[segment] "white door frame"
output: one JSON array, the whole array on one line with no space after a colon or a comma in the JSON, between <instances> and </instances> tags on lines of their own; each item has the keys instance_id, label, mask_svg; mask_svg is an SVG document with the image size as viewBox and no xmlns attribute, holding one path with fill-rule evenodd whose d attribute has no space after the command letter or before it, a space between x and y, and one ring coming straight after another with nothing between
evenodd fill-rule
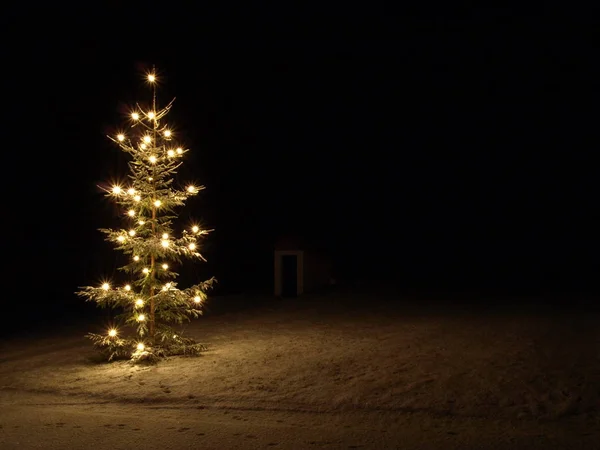
<instances>
[{"instance_id":1,"label":"white door frame","mask_svg":"<svg viewBox=\"0 0 600 450\"><path fill-rule=\"evenodd\" d=\"M304 252L299 250L295 251L285 250L275 250L274 255L274 292L275 296L281 296L282 292L282 257L288 255L295 255L297 258L297 295L301 295L303 292L303 284Z\"/></svg>"}]
</instances>

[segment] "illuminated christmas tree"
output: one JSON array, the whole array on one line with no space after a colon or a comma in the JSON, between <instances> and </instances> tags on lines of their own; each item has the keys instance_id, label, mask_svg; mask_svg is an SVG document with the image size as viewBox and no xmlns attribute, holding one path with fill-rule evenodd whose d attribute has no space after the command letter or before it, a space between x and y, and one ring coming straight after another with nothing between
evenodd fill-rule
<instances>
[{"instance_id":1,"label":"illuminated christmas tree","mask_svg":"<svg viewBox=\"0 0 600 450\"><path fill-rule=\"evenodd\" d=\"M175 209L184 205L188 198L197 194L204 187L191 185L182 190L173 187L175 174L188 150L176 145L176 137L164 120L173 105L174 100L162 109L157 108L157 77L153 71L146 76L152 90L152 104L145 108L138 105L132 110L130 133L120 133L110 138L130 157L128 184L108 186L102 189L122 208L126 228L120 229L100 229L106 236L106 240L113 243L129 260L121 269L127 277L121 285L114 285L108 280L97 286L82 287L76 294L102 307L113 308L118 312L114 320L124 326L125 331L112 326L105 335L91 333L87 335L108 360L116 358L130 358L135 361L154 361L160 357L179 354L198 354L205 347L171 327L201 316L207 290L216 282L214 278L184 289L178 289L173 264L181 264L184 258L205 261L199 250L199 240L209 232L196 224L190 224L178 237L174 237L173 222L177 217Z\"/></svg>"}]
</instances>

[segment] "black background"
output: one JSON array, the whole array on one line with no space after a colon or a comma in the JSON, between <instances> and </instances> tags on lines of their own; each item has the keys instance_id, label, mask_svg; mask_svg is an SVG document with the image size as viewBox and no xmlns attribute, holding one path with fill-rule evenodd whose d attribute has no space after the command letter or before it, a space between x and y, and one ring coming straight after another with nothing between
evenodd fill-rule
<instances>
[{"instance_id":1,"label":"black background","mask_svg":"<svg viewBox=\"0 0 600 450\"><path fill-rule=\"evenodd\" d=\"M271 288L272 244L279 234L298 233L326 246L335 259L338 279L383 279L411 289L596 292L598 276L598 91L597 16L594 11L519 10L484 8L455 11L397 11L377 6L355 9L339 5L294 9L289 6L189 6L133 7L107 4L101 8L39 7L35 12L12 6L3 19L10 36L3 49L4 157L2 185L6 301L61 314L81 303L72 292L115 272L120 259L96 228L117 225L117 214L96 185L125 175L126 161L106 137L123 124L127 106L150 99L142 74L155 64L162 79L161 100L177 97L171 119L191 150L179 178L203 183L207 188L183 210L181 218L196 217L215 230L204 250L210 262L183 274L188 277L217 275L220 292L241 292Z\"/></svg>"}]
</instances>

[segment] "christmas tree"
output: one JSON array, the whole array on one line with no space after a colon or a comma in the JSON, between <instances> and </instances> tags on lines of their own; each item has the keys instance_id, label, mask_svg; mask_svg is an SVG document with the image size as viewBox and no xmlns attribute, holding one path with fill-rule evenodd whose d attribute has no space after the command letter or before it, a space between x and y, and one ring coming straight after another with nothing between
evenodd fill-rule
<instances>
[{"instance_id":1,"label":"christmas tree","mask_svg":"<svg viewBox=\"0 0 600 450\"><path fill-rule=\"evenodd\" d=\"M100 229L106 236L106 240L113 243L129 260L120 270L128 277L121 285L114 286L109 280L98 286L83 287L76 293L87 301L93 301L100 307L107 307L116 310L115 322L121 324L129 333L113 326L104 334L91 333L87 335L107 359L130 358L134 361L155 361L160 357L181 354L199 354L205 347L172 327L200 316L207 291L216 282L214 278L180 290L176 281L177 275L172 264L181 264L184 259L205 260L199 251L199 240L209 232L196 224L190 224L178 237L174 237L173 220L177 219L176 209L184 205L188 198L196 194L205 187L190 185L183 189L174 188L174 177L188 149L177 147L175 135L164 119L172 108L174 100L161 109L157 107L157 76L153 71L146 76L152 90L152 104L145 108L138 105L131 111L130 132L109 136L129 157L129 182L125 185L105 186L104 191L122 209L126 227L122 229Z\"/></svg>"}]
</instances>

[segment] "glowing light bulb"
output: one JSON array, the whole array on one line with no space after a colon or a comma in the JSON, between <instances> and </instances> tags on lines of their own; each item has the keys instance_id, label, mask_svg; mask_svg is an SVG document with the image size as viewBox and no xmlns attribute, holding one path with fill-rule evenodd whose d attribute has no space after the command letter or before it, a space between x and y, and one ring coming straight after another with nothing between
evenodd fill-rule
<instances>
[{"instance_id":1,"label":"glowing light bulb","mask_svg":"<svg viewBox=\"0 0 600 450\"><path fill-rule=\"evenodd\" d=\"M141 299L136 299L135 304L136 307L142 307L144 305L144 301Z\"/></svg>"},{"instance_id":2,"label":"glowing light bulb","mask_svg":"<svg viewBox=\"0 0 600 450\"><path fill-rule=\"evenodd\" d=\"M115 337L117 335L117 331L115 329L111 329L110 331L109 329L108 335L111 337Z\"/></svg>"},{"instance_id":3,"label":"glowing light bulb","mask_svg":"<svg viewBox=\"0 0 600 450\"><path fill-rule=\"evenodd\" d=\"M143 141L146 143L150 143L152 139L149 135L145 135L147 136L144 136Z\"/></svg>"},{"instance_id":4,"label":"glowing light bulb","mask_svg":"<svg viewBox=\"0 0 600 450\"><path fill-rule=\"evenodd\" d=\"M147 268L145 268L142 270L144 274L148 274L149 273L149 269Z\"/></svg>"},{"instance_id":5,"label":"glowing light bulb","mask_svg":"<svg viewBox=\"0 0 600 450\"><path fill-rule=\"evenodd\" d=\"M138 351L143 351L145 349L145 345L142 343L138 343L136 347Z\"/></svg>"},{"instance_id":6,"label":"glowing light bulb","mask_svg":"<svg viewBox=\"0 0 600 450\"><path fill-rule=\"evenodd\" d=\"M190 193L192 193L196 192L196 187L192 185L191 185L187 187L187 191Z\"/></svg>"},{"instance_id":7,"label":"glowing light bulb","mask_svg":"<svg viewBox=\"0 0 600 450\"><path fill-rule=\"evenodd\" d=\"M130 291L131 290L131 286L129 285L125 285L124 288L126 291Z\"/></svg>"},{"instance_id":8,"label":"glowing light bulb","mask_svg":"<svg viewBox=\"0 0 600 450\"><path fill-rule=\"evenodd\" d=\"M179 147L179 148L176 149L177 154L181 154L183 153L183 149Z\"/></svg>"},{"instance_id":9,"label":"glowing light bulb","mask_svg":"<svg viewBox=\"0 0 600 450\"><path fill-rule=\"evenodd\" d=\"M162 268L165 270L167 270L169 266L167 265L169 264L164 263L166 264L162 264Z\"/></svg>"},{"instance_id":10,"label":"glowing light bulb","mask_svg":"<svg viewBox=\"0 0 600 450\"><path fill-rule=\"evenodd\" d=\"M144 220L140 220L137 222L141 225L144 225L145 223L145 221Z\"/></svg>"},{"instance_id":11,"label":"glowing light bulb","mask_svg":"<svg viewBox=\"0 0 600 450\"><path fill-rule=\"evenodd\" d=\"M152 181L153 179L153 177L148 177L148 181Z\"/></svg>"},{"instance_id":12,"label":"glowing light bulb","mask_svg":"<svg viewBox=\"0 0 600 450\"><path fill-rule=\"evenodd\" d=\"M135 112L131 114L132 119L135 120L139 120L139 116L140 117L138 113L136 112Z\"/></svg>"},{"instance_id":13,"label":"glowing light bulb","mask_svg":"<svg viewBox=\"0 0 600 450\"><path fill-rule=\"evenodd\" d=\"M168 150L167 153L168 157L173 157L175 156L175 152L172 150Z\"/></svg>"},{"instance_id":14,"label":"glowing light bulb","mask_svg":"<svg viewBox=\"0 0 600 450\"><path fill-rule=\"evenodd\" d=\"M129 188L127 191L128 194L130 195L134 195L136 191L135 190L134 188Z\"/></svg>"},{"instance_id":15,"label":"glowing light bulb","mask_svg":"<svg viewBox=\"0 0 600 450\"><path fill-rule=\"evenodd\" d=\"M201 302L201 297L199 296L195 296L194 299L193 299L196 304L197 302L197 304Z\"/></svg>"},{"instance_id":16,"label":"glowing light bulb","mask_svg":"<svg viewBox=\"0 0 600 450\"><path fill-rule=\"evenodd\" d=\"M196 244L192 243L190 244L189 245L189 249L191 250L195 250L196 248Z\"/></svg>"},{"instance_id":17,"label":"glowing light bulb","mask_svg":"<svg viewBox=\"0 0 600 450\"><path fill-rule=\"evenodd\" d=\"M145 321L145 315L143 314L139 314L137 318L137 320L141 322L144 321Z\"/></svg>"},{"instance_id":18,"label":"glowing light bulb","mask_svg":"<svg viewBox=\"0 0 600 450\"><path fill-rule=\"evenodd\" d=\"M158 161L157 160L156 156L152 155L149 157L149 161L153 164L154 164Z\"/></svg>"},{"instance_id":19,"label":"glowing light bulb","mask_svg":"<svg viewBox=\"0 0 600 450\"><path fill-rule=\"evenodd\" d=\"M170 288L168 287L170 286L167 285L163 286L162 290L165 291L166 291Z\"/></svg>"},{"instance_id":20,"label":"glowing light bulb","mask_svg":"<svg viewBox=\"0 0 600 450\"><path fill-rule=\"evenodd\" d=\"M117 239L118 242L123 242L125 241L125 237L123 236L118 236Z\"/></svg>"},{"instance_id":21,"label":"glowing light bulb","mask_svg":"<svg viewBox=\"0 0 600 450\"><path fill-rule=\"evenodd\" d=\"M154 203L155 208L156 207L160 207L162 203L160 200L156 200Z\"/></svg>"},{"instance_id":22,"label":"glowing light bulb","mask_svg":"<svg viewBox=\"0 0 600 450\"><path fill-rule=\"evenodd\" d=\"M134 217L135 215L135 211L133 210L129 210L127 214L131 217Z\"/></svg>"},{"instance_id":23,"label":"glowing light bulb","mask_svg":"<svg viewBox=\"0 0 600 450\"><path fill-rule=\"evenodd\" d=\"M147 113L147 117L150 119L154 119L155 117L155 113L151 111Z\"/></svg>"},{"instance_id":24,"label":"glowing light bulb","mask_svg":"<svg viewBox=\"0 0 600 450\"><path fill-rule=\"evenodd\" d=\"M170 130L165 130L164 132L164 136L168 138L169 136L170 138L172 134Z\"/></svg>"},{"instance_id":25,"label":"glowing light bulb","mask_svg":"<svg viewBox=\"0 0 600 450\"><path fill-rule=\"evenodd\" d=\"M109 283L103 283L101 287L102 287L103 290L109 290L110 288L110 287Z\"/></svg>"},{"instance_id":26,"label":"glowing light bulb","mask_svg":"<svg viewBox=\"0 0 600 450\"><path fill-rule=\"evenodd\" d=\"M168 239L169 235L167 233L163 233L162 238L163 239Z\"/></svg>"},{"instance_id":27,"label":"glowing light bulb","mask_svg":"<svg viewBox=\"0 0 600 450\"><path fill-rule=\"evenodd\" d=\"M119 134L118 133L117 138L120 142L124 141L125 137L123 134Z\"/></svg>"},{"instance_id":28,"label":"glowing light bulb","mask_svg":"<svg viewBox=\"0 0 600 450\"><path fill-rule=\"evenodd\" d=\"M148 77L148 81L152 83L155 82L156 79L154 74L149 74Z\"/></svg>"},{"instance_id":29,"label":"glowing light bulb","mask_svg":"<svg viewBox=\"0 0 600 450\"><path fill-rule=\"evenodd\" d=\"M199 227L197 226L193 226L192 229L193 232L196 233L199 231Z\"/></svg>"},{"instance_id":30,"label":"glowing light bulb","mask_svg":"<svg viewBox=\"0 0 600 450\"><path fill-rule=\"evenodd\" d=\"M112 192L113 194L118 195L122 193L122 190L120 186L116 185L114 187L113 185Z\"/></svg>"},{"instance_id":31,"label":"glowing light bulb","mask_svg":"<svg viewBox=\"0 0 600 450\"><path fill-rule=\"evenodd\" d=\"M169 247L169 241L165 240L162 240L161 245L165 248Z\"/></svg>"},{"instance_id":32,"label":"glowing light bulb","mask_svg":"<svg viewBox=\"0 0 600 450\"><path fill-rule=\"evenodd\" d=\"M144 143L143 142L140 146L141 149L144 150L147 148L146 144Z\"/></svg>"},{"instance_id":33,"label":"glowing light bulb","mask_svg":"<svg viewBox=\"0 0 600 450\"><path fill-rule=\"evenodd\" d=\"M137 255L136 254L133 258L133 260L137 262L138 260L139 262L140 257Z\"/></svg>"},{"instance_id":34,"label":"glowing light bulb","mask_svg":"<svg viewBox=\"0 0 600 450\"><path fill-rule=\"evenodd\" d=\"M141 196L137 195L134 196L134 201L139 202L141 200Z\"/></svg>"},{"instance_id":35,"label":"glowing light bulb","mask_svg":"<svg viewBox=\"0 0 600 450\"><path fill-rule=\"evenodd\" d=\"M133 230L129 230L128 234L133 237L134 235L135 237L136 231L132 229Z\"/></svg>"}]
</instances>

